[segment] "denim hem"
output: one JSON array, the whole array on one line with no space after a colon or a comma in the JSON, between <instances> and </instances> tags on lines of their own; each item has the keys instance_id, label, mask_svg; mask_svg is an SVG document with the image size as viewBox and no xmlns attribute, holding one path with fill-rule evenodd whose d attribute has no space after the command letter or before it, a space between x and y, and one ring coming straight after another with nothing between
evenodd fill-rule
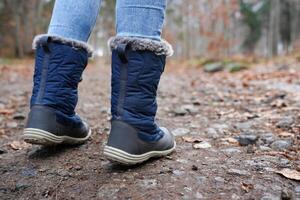
<instances>
[{"instance_id":1,"label":"denim hem","mask_svg":"<svg viewBox=\"0 0 300 200\"><path fill-rule=\"evenodd\" d=\"M91 46L84 42L77 40L66 38L57 35L49 34L42 34L35 36L35 37L32 44L32 48L35 50L39 44L42 38L46 37L50 37L54 42L61 42L59 43L70 45L71 47L83 49L87 51L90 58L92 56L93 52L93 50Z\"/></svg>"},{"instance_id":2,"label":"denim hem","mask_svg":"<svg viewBox=\"0 0 300 200\"><path fill-rule=\"evenodd\" d=\"M151 51L158 55L172 56L174 51L173 50L172 46L166 41L162 39L159 41L147 38L135 37L120 36L116 36L111 38L108 40L108 46L113 50L115 50L119 44L130 44L131 49L134 51L138 51L138 50L142 51L147 50Z\"/></svg>"}]
</instances>

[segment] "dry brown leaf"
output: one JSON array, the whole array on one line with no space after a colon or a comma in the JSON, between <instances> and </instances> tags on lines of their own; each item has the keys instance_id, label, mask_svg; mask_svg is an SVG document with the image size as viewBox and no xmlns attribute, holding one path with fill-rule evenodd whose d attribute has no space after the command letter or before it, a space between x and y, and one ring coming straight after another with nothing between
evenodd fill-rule
<instances>
[{"instance_id":1,"label":"dry brown leaf","mask_svg":"<svg viewBox=\"0 0 300 200\"><path fill-rule=\"evenodd\" d=\"M191 143L199 143L203 141L204 139L199 137L193 136L185 136L181 138L186 142Z\"/></svg>"},{"instance_id":2,"label":"dry brown leaf","mask_svg":"<svg viewBox=\"0 0 300 200\"><path fill-rule=\"evenodd\" d=\"M203 141L205 142L198 143L193 145L193 148L196 149L204 149L211 148L212 147L210 143Z\"/></svg>"},{"instance_id":3,"label":"dry brown leaf","mask_svg":"<svg viewBox=\"0 0 300 200\"><path fill-rule=\"evenodd\" d=\"M287 168L285 168L279 171L276 171L276 173L280 174L289 179L300 181L300 172L298 171Z\"/></svg>"},{"instance_id":4,"label":"dry brown leaf","mask_svg":"<svg viewBox=\"0 0 300 200\"><path fill-rule=\"evenodd\" d=\"M254 185L249 183L246 183L242 182L241 186L244 191L248 193L249 191L250 193L250 190L254 189Z\"/></svg>"},{"instance_id":5,"label":"dry brown leaf","mask_svg":"<svg viewBox=\"0 0 300 200\"><path fill-rule=\"evenodd\" d=\"M10 114L14 113L14 109L7 109L3 108L5 109L0 109L0 114L5 114L3 115Z\"/></svg>"},{"instance_id":6,"label":"dry brown leaf","mask_svg":"<svg viewBox=\"0 0 300 200\"><path fill-rule=\"evenodd\" d=\"M8 145L14 150L18 150L29 147L30 146L32 146L30 144L23 142L18 141L14 141Z\"/></svg>"},{"instance_id":7,"label":"dry brown leaf","mask_svg":"<svg viewBox=\"0 0 300 200\"><path fill-rule=\"evenodd\" d=\"M226 137L228 138L224 138L220 140L233 144L238 144L238 141L235 139L231 137Z\"/></svg>"},{"instance_id":8,"label":"dry brown leaf","mask_svg":"<svg viewBox=\"0 0 300 200\"><path fill-rule=\"evenodd\" d=\"M285 132L281 132L280 134L279 132L279 137L290 137L294 138L295 135L293 133Z\"/></svg>"}]
</instances>

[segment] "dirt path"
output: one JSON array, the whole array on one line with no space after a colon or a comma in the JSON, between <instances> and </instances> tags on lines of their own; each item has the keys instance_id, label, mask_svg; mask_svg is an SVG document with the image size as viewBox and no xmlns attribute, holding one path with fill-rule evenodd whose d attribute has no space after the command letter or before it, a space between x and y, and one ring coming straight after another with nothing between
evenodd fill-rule
<instances>
[{"instance_id":1,"label":"dirt path","mask_svg":"<svg viewBox=\"0 0 300 200\"><path fill-rule=\"evenodd\" d=\"M164 75L160 87L158 121L176 134L178 146L177 151L167 158L150 161L143 165L131 169L112 164L102 156L102 149L109 130L109 81L110 67L106 64L93 63L88 67L80 87L81 98L78 108L78 113L88 120L93 129L92 139L85 144L74 148L65 147L47 148L27 145L21 141L22 127L24 126L31 86L31 71L30 62L25 65L13 64L8 67L0 66L0 199L152 199L259 199L263 200L300 199L300 182L295 180L300 170L300 70L297 64L289 66L281 65L266 67L258 67L232 74L221 72L213 74L204 73L201 69L168 69ZM292 179L286 178L276 172L286 168L292 170Z\"/></svg>"}]
</instances>

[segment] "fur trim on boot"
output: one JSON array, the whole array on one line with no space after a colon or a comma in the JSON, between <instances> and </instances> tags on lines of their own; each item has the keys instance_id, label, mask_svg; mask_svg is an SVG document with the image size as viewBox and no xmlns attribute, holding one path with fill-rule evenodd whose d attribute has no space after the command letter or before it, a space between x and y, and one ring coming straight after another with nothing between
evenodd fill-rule
<instances>
[{"instance_id":1,"label":"fur trim on boot","mask_svg":"<svg viewBox=\"0 0 300 200\"><path fill-rule=\"evenodd\" d=\"M113 37L108 40L108 45L112 50L116 49L119 44L130 44L131 49L134 51L141 50L141 51L146 50L152 51L153 52L158 55L172 56L174 51L173 50L172 46L166 41L162 39L161 41L158 41L145 38L132 37L116 36L117 37Z\"/></svg>"},{"instance_id":2,"label":"fur trim on boot","mask_svg":"<svg viewBox=\"0 0 300 200\"><path fill-rule=\"evenodd\" d=\"M60 36L48 34L43 34L35 36L35 37L32 44L32 48L35 50L39 44L42 38L47 37L51 38L52 41L56 42L60 42L60 43L69 45L74 48L81 48L87 51L89 55L89 57L91 57L93 52L92 47L86 43L81 41L72 39L66 38Z\"/></svg>"}]
</instances>

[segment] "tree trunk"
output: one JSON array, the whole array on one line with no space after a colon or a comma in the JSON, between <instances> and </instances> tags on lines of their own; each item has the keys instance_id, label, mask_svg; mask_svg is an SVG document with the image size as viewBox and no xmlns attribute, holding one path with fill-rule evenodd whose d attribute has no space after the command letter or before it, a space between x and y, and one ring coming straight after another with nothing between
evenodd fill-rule
<instances>
[{"instance_id":1,"label":"tree trunk","mask_svg":"<svg viewBox=\"0 0 300 200\"><path fill-rule=\"evenodd\" d=\"M270 17L269 22L270 20L269 27L269 57L273 57L273 56L278 54L278 46L280 35L280 0L272 0L271 2Z\"/></svg>"},{"instance_id":2,"label":"tree trunk","mask_svg":"<svg viewBox=\"0 0 300 200\"><path fill-rule=\"evenodd\" d=\"M21 37L21 15L23 3L23 1L13 0L13 4L12 9L13 7L13 12L15 23L15 51L16 57L20 58L24 57L24 52L23 45Z\"/></svg>"}]
</instances>

